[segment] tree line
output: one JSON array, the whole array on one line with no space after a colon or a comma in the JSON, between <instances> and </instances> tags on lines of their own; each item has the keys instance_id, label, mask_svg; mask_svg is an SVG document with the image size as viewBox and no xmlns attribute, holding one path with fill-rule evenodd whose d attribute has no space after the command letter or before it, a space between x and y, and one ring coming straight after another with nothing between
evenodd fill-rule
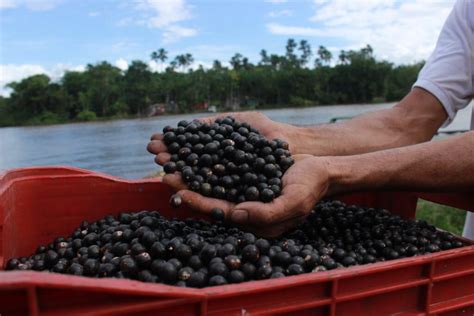
<instances>
[{"instance_id":1,"label":"tree line","mask_svg":"<svg viewBox=\"0 0 474 316\"><path fill-rule=\"evenodd\" d=\"M12 91L9 97L0 97L0 126L27 125L91 120L105 118L141 117L147 115L152 104L164 104L168 112L186 113L201 109L200 104L214 105L219 110L253 109L289 106L303 106L396 101L402 98L409 90L423 64L397 65L384 60L377 60L370 45L357 50L341 51L336 58L324 45L313 51L307 40L296 41L288 38L284 55L270 54L263 48L260 52L260 62L254 63L240 53L231 56L228 67L216 59L210 67L191 68L195 58L189 53L176 56L170 61L168 51L162 48L151 53L150 59L161 65L163 71L157 72L151 70L146 61L134 60L124 71L105 61L87 65L85 72L67 71L57 83L43 73L6 85Z\"/></svg>"}]
</instances>

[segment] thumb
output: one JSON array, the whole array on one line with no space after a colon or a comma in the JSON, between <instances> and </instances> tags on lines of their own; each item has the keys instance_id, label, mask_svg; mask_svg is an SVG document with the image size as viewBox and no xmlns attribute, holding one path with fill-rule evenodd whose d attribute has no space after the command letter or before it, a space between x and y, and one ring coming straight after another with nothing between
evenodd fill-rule
<instances>
[{"instance_id":1,"label":"thumb","mask_svg":"<svg viewBox=\"0 0 474 316\"><path fill-rule=\"evenodd\" d=\"M226 200L222 200L213 198L206 197L198 193L186 189L178 191L178 193L182 198L185 203L192 209L206 214L210 214L213 208L219 208L223 210L225 214L225 218L228 218L230 210L232 209L232 204Z\"/></svg>"},{"instance_id":2,"label":"thumb","mask_svg":"<svg viewBox=\"0 0 474 316\"><path fill-rule=\"evenodd\" d=\"M301 196L301 192L305 192L305 188L301 188L300 185L289 185L283 190L283 194L269 203L255 202L246 202L236 205L230 212L230 220L238 224L242 225L263 226L278 223L307 214L307 211L300 206L305 204L306 196Z\"/></svg>"}]
</instances>

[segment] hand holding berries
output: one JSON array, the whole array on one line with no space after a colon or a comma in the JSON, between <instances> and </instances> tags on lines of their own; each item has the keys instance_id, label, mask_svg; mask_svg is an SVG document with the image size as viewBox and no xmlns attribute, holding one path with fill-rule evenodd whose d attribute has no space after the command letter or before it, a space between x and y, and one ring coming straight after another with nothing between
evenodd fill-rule
<instances>
[{"instance_id":1,"label":"hand holding berries","mask_svg":"<svg viewBox=\"0 0 474 316\"><path fill-rule=\"evenodd\" d=\"M319 186L314 187L319 181L305 180L311 172L306 173L301 167L296 168L296 175L289 176L289 181L284 180L287 172L291 172L294 160L289 151L289 144L281 140L277 139L271 141L262 136L258 131L246 122L241 123L228 115L214 121L208 119L190 122L181 120L176 128L167 126L163 130L164 135L155 135L148 148L150 152L157 153L157 162L166 161L163 168L167 174L162 181L173 187L184 202L196 210L212 215L212 208L222 209L221 219L227 219L267 236L279 235L299 222L310 210L313 204L321 198L323 194L317 194Z\"/></svg>"},{"instance_id":2,"label":"hand holding berries","mask_svg":"<svg viewBox=\"0 0 474 316\"><path fill-rule=\"evenodd\" d=\"M246 122L239 122L229 115L209 123L195 120L190 122L184 120L179 122L176 128L168 126L163 129L163 135L156 136L160 139L151 142L148 149L152 152L156 152L167 160L162 167L166 174L180 172L182 178L190 190L208 196L233 202L254 201L270 202L281 193L281 178L285 172L294 162L291 156L288 143L280 139L268 140L256 129ZM161 151L165 149L168 151L166 155Z\"/></svg>"},{"instance_id":3,"label":"hand holding berries","mask_svg":"<svg viewBox=\"0 0 474 316\"><path fill-rule=\"evenodd\" d=\"M210 214L213 208L221 208L225 214L225 218L262 236L271 237L277 236L294 227L302 221L310 212L315 203L325 196L329 187L329 175L325 158L308 155L293 155L295 162L287 171L282 179L283 189L281 195L269 203L250 201L236 204L228 201L207 197L188 189L178 174L168 174L163 178L164 182L173 187L188 205L192 208L203 213Z\"/></svg>"}]
</instances>

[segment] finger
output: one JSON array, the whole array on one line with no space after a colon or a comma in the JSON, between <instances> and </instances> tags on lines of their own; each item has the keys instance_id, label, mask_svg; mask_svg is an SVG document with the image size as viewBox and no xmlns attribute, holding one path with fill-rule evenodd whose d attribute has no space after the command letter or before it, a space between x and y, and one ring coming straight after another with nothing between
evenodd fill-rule
<instances>
[{"instance_id":1,"label":"finger","mask_svg":"<svg viewBox=\"0 0 474 316\"><path fill-rule=\"evenodd\" d=\"M240 113L237 112L228 112L224 113L208 117L198 118L197 120L204 123L210 124L214 123L215 120L219 118L224 118L228 116L230 116L234 117Z\"/></svg>"},{"instance_id":2,"label":"finger","mask_svg":"<svg viewBox=\"0 0 474 316\"><path fill-rule=\"evenodd\" d=\"M176 173L170 174L166 174L163 178L163 182L168 185L172 187L175 191L179 191L182 190L187 189L187 185L182 181L181 174L177 172Z\"/></svg>"},{"instance_id":3,"label":"finger","mask_svg":"<svg viewBox=\"0 0 474 316\"><path fill-rule=\"evenodd\" d=\"M159 153L155 158L155 162L160 165L163 165L170 160L171 156L169 153L165 152L161 153Z\"/></svg>"},{"instance_id":4,"label":"finger","mask_svg":"<svg viewBox=\"0 0 474 316\"><path fill-rule=\"evenodd\" d=\"M233 206L233 204L227 201L223 200L206 197L198 193L184 189L186 190L181 190L177 193L182 197L184 202L192 209L206 214L210 214L213 208L219 208L223 210L226 218L228 218L228 215Z\"/></svg>"},{"instance_id":5,"label":"finger","mask_svg":"<svg viewBox=\"0 0 474 316\"><path fill-rule=\"evenodd\" d=\"M296 218L288 220L279 224L274 225L270 226L256 228L252 229L256 235L261 236L267 238L273 238L281 236L281 235L290 230L298 226L303 223L306 217L307 216L301 216Z\"/></svg>"},{"instance_id":6,"label":"finger","mask_svg":"<svg viewBox=\"0 0 474 316\"><path fill-rule=\"evenodd\" d=\"M233 222L243 225L249 225L264 226L282 222L303 215L303 210L297 206L301 205L299 197L305 190L298 185L290 185L283 189L282 195L275 199L270 203L252 202L246 202L236 205L235 209L231 211L230 218Z\"/></svg>"},{"instance_id":7,"label":"finger","mask_svg":"<svg viewBox=\"0 0 474 316\"><path fill-rule=\"evenodd\" d=\"M294 154L296 155L292 155L291 158L293 158L294 161L298 161L306 159L311 157L315 157L313 155L305 154Z\"/></svg>"},{"instance_id":8,"label":"finger","mask_svg":"<svg viewBox=\"0 0 474 316\"><path fill-rule=\"evenodd\" d=\"M150 139L150 140L154 141L152 140L163 140L163 134L161 133L155 133L157 134L153 134Z\"/></svg>"},{"instance_id":9,"label":"finger","mask_svg":"<svg viewBox=\"0 0 474 316\"><path fill-rule=\"evenodd\" d=\"M251 115L257 113L254 111L246 111L242 112L235 112L229 113L226 115L234 117L237 121L241 122L252 121L253 115Z\"/></svg>"},{"instance_id":10,"label":"finger","mask_svg":"<svg viewBox=\"0 0 474 316\"><path fill-rule=\"evenodd\" d=\"M248 231L254 233L256 236L268 238L272 238L281 236L284 233L294 228L303 223L307 216L306 215L291 219L278 224L265 226L250 226L234 225L244 231Z\"/></svg>"},{"instance_id":11,"label":"finger","mask_svg":"<svg viewBox=\"0 0 474 316\"><path fill-rule=\"evenodd\" d=\"M159 140L152 140L154 141L150 141L147 146L147 149L150 153L157 154L161 152L165 152L167 151L167 147L164 143L163 141Z\"/></svg>"},{"instance_id":12,"label":"finger","mask_svg":"<svg viewBox=\"0 0 474 316\"><path fill-rule=\"evenodd\" d=\"M215 120L218 117L216 116L210 116L212 117L208 117L198 118L197 120L202 123L212 124Z\"/></svg>"}]
</instances>

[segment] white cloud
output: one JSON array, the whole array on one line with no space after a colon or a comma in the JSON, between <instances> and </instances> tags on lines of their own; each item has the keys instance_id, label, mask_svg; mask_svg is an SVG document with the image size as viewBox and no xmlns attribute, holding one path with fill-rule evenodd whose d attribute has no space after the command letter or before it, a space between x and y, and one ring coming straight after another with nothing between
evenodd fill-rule
<instances>
[{"instance_id":1,"label":"white cloud","mask_svg":"<svg viewBox=\"0 0 474 316\"><path fill-rule=\"evenodd\" d=\"M19 81L24 78L29 76L47 72L42 66L38 65L29 64L17 65L7 64L5 65L0 65L0 95L7 96L11 93L10 89L4 86L10 83L15 81Z\"/></svg>"},{"instance_id":2,"label":"white cloud","mask_svg":"<svg viewBox=\"0 0 474 316\"><path fill-rule=\"evenodd\" d=\"M273 11L269 12L268 16L274 18L284 16L292 16L293 14L291 10L280 10L278 11Z\"/></svg>"},{"instance_id":3,"label":"white cloud","mask_svg":"<svg viewBox=\"0 0 474 316\"><path fill-rule=\"evenodd\" d=\"M46 68L40 65L32 64L23 64L19 65L13 64L0 64L0 95L7 96L11 93L10 89L5 87L5 85L12 82L19 81L27 77L38 74L45 74L49 76L53 81L57 81L61 78L65 71L84 71L85 67L82 65L78 65L74 66L65 64L57 64L50 68Z\"/></svg>"},{"instance_id":4,"label":"white cloud","mask_svg":"<svg viewBox=\"0 0 474 316\"><path fill-rule=\"evenodd\" d=\"M265 2L275 4L285 3L288 1L286 0L265 0Z\"/></svg>"},{"instance_id":5,"label":"white cloud","mask_svg":"<svg viewBox=\"0 0 474 316\"><path fill-rule=\"evenodd\" d=\"M53 9L63 1L61 0L0 0L0 9L9 9L14 8L25 7L28 9L35 11L47 11Z\"/></svg>"},{"instance_id":6,"label":"white cloud","mask_svg":"<svg viewBox=\"0 0 474 316\"><path fill-rule=\"evenodd\" d=\"M16 3L12 0L0 0L0 9L12 8L16 7Z\"/></svg>"},{"instance_id":7,"label":"white cloud","mask_svg":"<svg viewBox=\"0 0 474 316\"><path fill-rule=\"evenodd\" d=\"M176 25L172 25L164 29L163 36L163 42L166 43L171 43L185 37L192 37L196 35L197 35L197 30Z\"/></svg>"},{"instance_id":8,"label":"white cloud","mask_svg":"<svg viewBox=\"0 0 474 316\"><path fill-rule=\"evenodd\" d=\"M68 71L76 71L80 72L85 71L86 67L83 65L75 65L75 66L67 64L66 64L59 63L48 69L47 70L46 74L51 77L53 81L60 79L65 72Z\"/></svg>"},{"instance_id":9,"label":"white cloud","mask_svg":"<svg viewBox=\"0 0 474 316\"><path fill-rule=\"evenodd\" d=\"M184 0L142 0L138 2L138 8L142 10L149 10L154 11L155 15L150 18L148 22L151 27L161 28L179 22L190 19L191 17L191 13L189 5L186 4Z\"/></svg>"},{"instance_id":10,"label":"white cloud","mask_svg":"<svg viewBox=\"0 0 474 316\"><path fill-rule=\"evenodd\" d=\"M315 37L324 36L324 32L321 30L316 28L308 27L289 26L283 25L279 23L268 23L266 26L269 32L273 34L279 35L294 36L308 36Z\"/></svg>"},{"instance_id":11,"label":"white cloud","mask_svg":"<svg viewBox=\"0 0 474 316\"><path fill-rule=\"evenodd\" d=\"M138 44L137 43L133 41L128 39L124 39L111 45L105 49L105 51L115 53L123 53L130 50L131 49L136 48Z\"/></svg>"},{"instance_id":12,"label":"white cloud","mask_svg":"<svg viewBox=\"0 0 474 316\"><path fill-rule=\"evenodd\" d=\"M123 71L124 71L128 69L128 61L123 58L120 58L115 61L115 66L122 70Z\"/></svg>"},{"instance_id":13,"label":"white cloud","mask_svg":"<svg viewBox=\"0 0 474 316\"><path fill-rule=\"evenodd\" d=\"M163 30L163 39L164 43L174 42L184 37L191 37L197 35L197 31L195 28L185 27L178 23L192 19L191 6L184 0L137 0L136 3L137 4L136 9L146 12L145 18L141 17L132 21L138 24L144 24L151 28L155 28ZM125 25L131 22L129 19L125 18L119 24Z\"/></svg>"},{"instance_id":14,"label":"white cloud","mask_svg":"<svg viewBox=\"0 0 474 316\"><path fill-rule=\"evenodd\" d=\"M88 16L91 17L96 17L100 15L101 13L97 11L92 11L88 13Z\"/></svg>"},{"instance_id":15,"label":"white cloud","mask_svg":"<svg viewBox=\"0 0 474 316\"><path fill-rule=\"evenodd\" d=\"M343 40L344 47L360 47L370 44L374 49L376 56L399 63L416 61L428 58L435 45L439 33L455 1L439 1L417 0L408 1L388 0L336 0L330 1L314 0L315 11L310 21L314 23L300 26L271 23L267 24L267 29L270 33L288 36L302 36L328 38Z\"/></svg>"}]
</instances>

